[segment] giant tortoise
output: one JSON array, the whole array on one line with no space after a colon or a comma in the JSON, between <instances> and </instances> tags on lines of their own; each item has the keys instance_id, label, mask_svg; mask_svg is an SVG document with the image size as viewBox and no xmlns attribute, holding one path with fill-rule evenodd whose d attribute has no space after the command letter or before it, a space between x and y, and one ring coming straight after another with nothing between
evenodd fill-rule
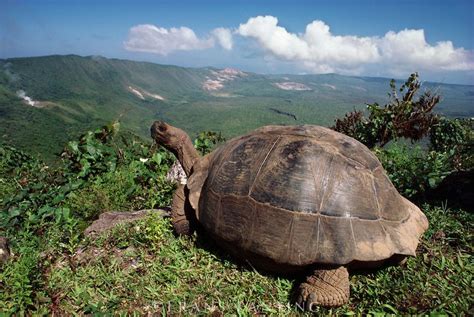
<instances>
[{"instance_id":1,"label":"giant tortoise","mask_svg":"<svg viewBox=\"0 0 474 317\"><path fill-rule=\"evenodd\" d=\"M399 194L390 181L376 156L366 147L354 139L326 128L312 125L292 126L266 126L231 140L204 157L200 157L186 132L158 120L151 127L152 138L175 154L189 179L187 184L177 188L172 205L172 221L177 234L191 234L195 224L200 224L225 250L259 268L276 273L306 272L307 276L297 290L297 304L306 309L311 309L316 306L340 306L349 300L349 269L381 266L390 263L399 263L407 256L414 256L421 235L428 227L427 219L420 209Z\"/></svg>"}]
</instances>

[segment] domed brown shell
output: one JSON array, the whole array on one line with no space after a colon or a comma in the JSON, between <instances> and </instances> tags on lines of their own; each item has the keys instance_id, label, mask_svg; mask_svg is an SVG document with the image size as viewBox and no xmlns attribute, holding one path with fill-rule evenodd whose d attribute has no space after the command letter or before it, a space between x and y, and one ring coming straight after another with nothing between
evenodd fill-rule
<instances>
[{"instance_id":1,"label":"domed brown shell","mask_svg":"<svg viewBox=\"0 0 474 317\"><path fill-rule=\"evenodd\" d=\"M199 199L198 218L206 230L232 248L234 252L249 252L277 263L299 266L315 263L336 264L346 264L355 261L378 261L389 258L394 254L414 255L419 237L429 226L426 217L417 207L399 194L386 175L379 161L372 152L356 140L323 127L306 126L267 126L241 137L235 138L216 150L210 157L208 173Z\"/></svg>"}]
</instances>

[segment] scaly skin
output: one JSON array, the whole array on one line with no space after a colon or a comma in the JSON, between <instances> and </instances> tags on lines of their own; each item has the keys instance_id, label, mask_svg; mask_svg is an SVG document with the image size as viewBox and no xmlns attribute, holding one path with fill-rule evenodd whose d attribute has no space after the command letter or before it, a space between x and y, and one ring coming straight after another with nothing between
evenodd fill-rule
<instances>
[{"instance_id":1,"label":"scaly skin","mask_svg":"<svg viewBox=\"0 0 474 317\"><path fill-rule=\"evenodd\" d=\"M335 307L340 306L348 302L349 298L349 275L347 269L342 266L335 269L325 269L315 270L312 275L308 276L305 282L300 285L297 303L300 307L310 311L316 306Z\"/></svg>"},{"instance_id":2,"label":"scaly skin","mask_svg":"<svg viewBox=\"0 0 474 317\"><path fill-rule=\"evenodd\" d=\"M172 223L176 233L179 235L191 235L194 230L194 222L195 220L194 211L187 200L186 185L179 185L174 194L171 213Z\"/></svg>"}]
</instances>

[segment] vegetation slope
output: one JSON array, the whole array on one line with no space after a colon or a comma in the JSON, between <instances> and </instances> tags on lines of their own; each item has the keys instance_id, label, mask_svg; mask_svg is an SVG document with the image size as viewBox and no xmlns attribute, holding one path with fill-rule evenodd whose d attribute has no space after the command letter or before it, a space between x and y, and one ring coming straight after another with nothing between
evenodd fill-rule
<instances>
[{"instance_id":1,"label":"vegetation slope","mask_svg":"<svg viewBox=\"0 0 474 317\"><path fill-rule=\"evenodd\" d=\"M386 89L389 79L379 78L347 77L334 74L320 75L261 75L231 70L221 70L210 68L188 68L105 58L98 56L81 57L74 55L6 59L0 61L0 143L17 147L32 154L40 154L42 158L52 162L68 140L77 139L82 133L115 120L120 120L124 127L143 137L149 137L148 127L154 120L161 119L181 127L195 137L200 131L209 130L221 131L225 137L232 137L266 124L316 124L327 126L348 111L364 108L368 100L383 103L387 100ZM474 117L473 106L474 87L470 86L424 83L424 87L438 90L444 97L436 111L451 117ZM18 95L21 91L33 100L39 102L35 107L30 105Z\"/></svg>"}]
</instances>

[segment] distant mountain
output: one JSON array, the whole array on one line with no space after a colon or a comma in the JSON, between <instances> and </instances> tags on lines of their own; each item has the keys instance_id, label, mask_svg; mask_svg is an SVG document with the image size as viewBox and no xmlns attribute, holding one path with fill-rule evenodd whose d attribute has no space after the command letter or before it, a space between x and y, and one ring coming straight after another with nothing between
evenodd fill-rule
<instances>
[{"instance_id":1,"label":"distant mountain","mask_svg":"<svg viewBox=\"0 0 474 317\"><path fill-rule=\"evenodd\" d=\"M48 159L60 151L66 141L76 137L85 131L119 118L123 126L145 137L149 135L149 127L154 120L161 119L166 120L188 131L192 137L201 130L220 130L227 138L267 124L308 124L331 125L334 119L355 108L363 109L366 103L387 101L389 79L383 78L352 77L333 74L319 75L261 75L233 69L189 68L106 58L98 56L81 57L74 55L61 56L51 56L0 60L0 142L13 145L33 153L39 153ZM474 86L425 83L424 88L438 91L444 98L436 110L448 116L474 117Z\"/></svg>"}]
</instances>

